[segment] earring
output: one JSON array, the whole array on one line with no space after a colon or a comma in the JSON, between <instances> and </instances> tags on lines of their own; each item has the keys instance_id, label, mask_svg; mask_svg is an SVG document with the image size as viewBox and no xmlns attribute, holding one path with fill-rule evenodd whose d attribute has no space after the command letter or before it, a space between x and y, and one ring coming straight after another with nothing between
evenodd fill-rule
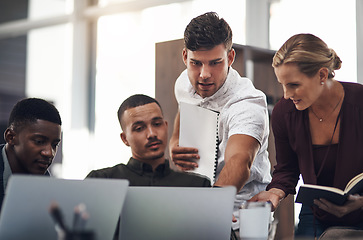
<instances>
[{"instance_id":1,"label":"earring","mask_svg":"<svg viewBox=\"0 0 363 240\"><path fill-rule=\"evenodd\" d=\"M322 81L321 80L321 85L322 85L326 84Z\"/></svg>"}]
</instances>

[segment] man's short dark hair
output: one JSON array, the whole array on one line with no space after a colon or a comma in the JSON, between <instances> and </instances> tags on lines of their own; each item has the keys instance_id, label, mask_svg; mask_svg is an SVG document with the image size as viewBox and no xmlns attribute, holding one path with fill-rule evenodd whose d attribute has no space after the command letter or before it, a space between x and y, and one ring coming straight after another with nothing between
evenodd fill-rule
<instances>
[{"instance_id":1,"label":"man's short dark hair","mask_svg":"<svg viewBox=\"0 0 363 240\"><path fill-rule=\"evenodd\" d=\"M45 100L37 98L27 98L17 102L13 108L10 115L8 122L8 127L12 127L15 130L19 130L26 125L30 123L34 123L38 120L45 120L60 125L62 124L60 115L58 111L53 104L50 103Z\"/></svg>"},{"instance_id":2,"label":"man's short dark hair","mask_svg":"<svg viewBox=\"0 0 363 240\"><path fill-rule=\"evenodd\" d=\"M190 23L187 26L184 33L184 40L185 48L194 51L204 48L208 50L212 49L214 47L223 43L226 49L230 51L232 47L232 30L228 24L223 18L219 18L218 14L214 12L208 12L192 19Z\"/></svg>"},{"instance_id":3,"label":"man's short dark hair","mask_svg":"<svg viewBox=\"0 0 363 240\"><path fill-rule=\"evenodd\" d=\"M161 110L161 107L158 101L155 99L146 95L140 94L136 94L129 97L125 100L123 102L120 106L118 110L118 118L121 125L122 130L123 128L121 121L123 115L126 110L151 103L156 103L160 108Z\"/></svg>"}]
</instances>

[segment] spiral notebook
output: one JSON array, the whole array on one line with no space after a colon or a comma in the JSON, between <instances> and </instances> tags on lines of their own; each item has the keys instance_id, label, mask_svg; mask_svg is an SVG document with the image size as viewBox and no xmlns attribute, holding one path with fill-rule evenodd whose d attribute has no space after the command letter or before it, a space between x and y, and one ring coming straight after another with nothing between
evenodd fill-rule
<instances>
[{"instance_id":1,"label":"spiral notebook","mask_svg":"<svg viewBox=\"0 0 363 240\"><path fill-rule=\"evenodd\" d=\"M197 162L199 167L191 171L208 177L213 183L215 182L216 172L218 161L217 157L218 149L218 121L219 113L215 111L187 103L181 102L180 105L180 123L179 146L186 147L192 147L197 148L200 158Z\"/></svg>"}]
</instances>

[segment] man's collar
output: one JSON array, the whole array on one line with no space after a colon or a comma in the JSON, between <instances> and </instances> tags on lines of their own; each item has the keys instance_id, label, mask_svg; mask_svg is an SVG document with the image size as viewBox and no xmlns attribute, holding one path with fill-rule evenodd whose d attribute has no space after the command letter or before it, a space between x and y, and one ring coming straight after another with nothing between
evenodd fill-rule
<instances>
[{"instance_id":1,"label":"man's collar","mask_svg":"<svg viewBox=\"0 0 363 240\"><path fill-rule=\"evenodd\" d=\"M131 157L127 165L130 168L134 171L141 175L145 172L149 173L153 173L153 170L151 165L140 161ZM170 170L169 161L165 159L165 162L156 167L154 174L160 174L165 175L170 172Z\"/></svg>"},{"instance_id":2,"label":"man's collar","mask_svg":"<svg viewBox=\"0 0 363 240\"><path fill-rule=\"evenodd\" d=\"M9 161L7 156L6 149L6 144L4 145L0 145L0 147L2 147L1 153L2 155L4 166L4 176L6 176L8 178L12 173L12 172ZM51 174L48 168L44 174L46 176L51 176Z\"/></svg>"}]
</instances>

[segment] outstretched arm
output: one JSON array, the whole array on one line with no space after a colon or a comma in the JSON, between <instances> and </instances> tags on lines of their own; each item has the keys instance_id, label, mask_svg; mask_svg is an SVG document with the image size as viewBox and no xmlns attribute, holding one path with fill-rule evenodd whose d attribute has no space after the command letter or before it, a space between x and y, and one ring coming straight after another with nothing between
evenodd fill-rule
<instances>
[{"instance_id":1,"label":"outstretched arm","mask_svg":"<svg viewBox=\"0 0 363 240\"><path fill-rule=\"evenodd\" d=\"M260 147L259 142L254 138L250 136L242 134L236 134L231 136L228 140L227 145L225 152L225 165L222 170L215 185L216 186L235 186L238 191L243 187L249 178L250 174L250 169L252 165L254 159Z\"/></svg>"},{"instance_id":2,"label":"outstretched arm","mask_svg":"<svg viewBox=\"0 0 363 240\"><path fill-rule=\"evenodd\" d=\"M286 195L285 192L280 189L276 188L272 188L267 191L263 191L257 194L248 201L256 202L260 201L267 202L271 202L271 210L274 211L276 210L282 199L283 200L284 199Z\"/></svg>"}]
</instances>

